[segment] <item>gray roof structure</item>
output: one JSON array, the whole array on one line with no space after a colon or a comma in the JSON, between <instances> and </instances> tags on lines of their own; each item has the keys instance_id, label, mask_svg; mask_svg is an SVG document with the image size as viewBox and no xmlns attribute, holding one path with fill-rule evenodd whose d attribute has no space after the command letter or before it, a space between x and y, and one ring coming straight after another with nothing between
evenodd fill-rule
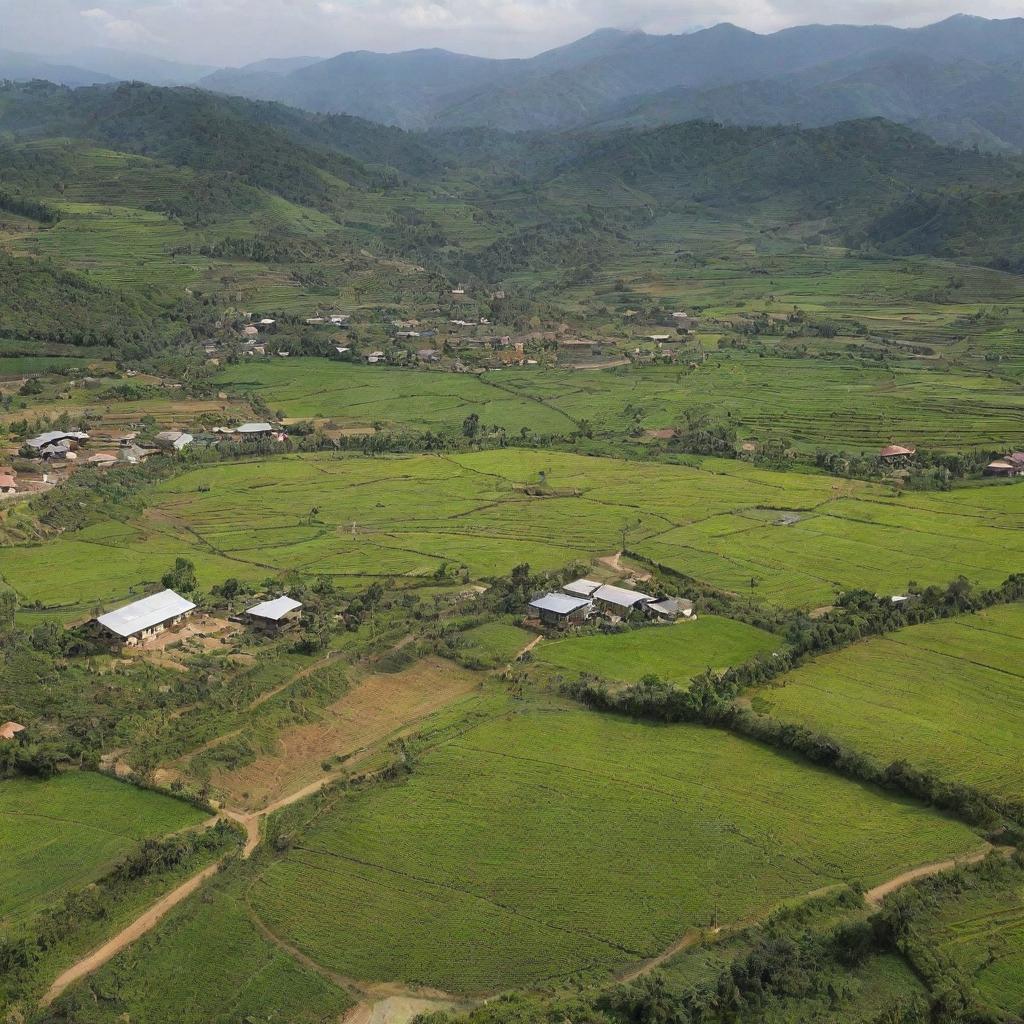
<instances>
[{"instance_id":1,"label":"gray roof structure","mask_svg":"<svg viewBox=\"0 0 1024 1024\"><path fill-rule=\"evenodd\" d=\"M45 432L33 438L27 440L25 444L29 447L38 449L53 444L68 440L83 441L89 439L89 434L82 431L63 431L57 430Z\"/></svg>"},{"instance_id":2,"label":"gray roof structure","mask_svg":"<svg viewBox=\"0 0 1024 1024\"><path fill-rule=\"evenodd\" d=\"M279 621L291 612L302 607L302 603L285 595L273 600L260 603L246 611L247 615L271 621Z\"/></svg>"},{"instance_id":3,"label":"gray roof structure","mask_svg":"<svg viewBox=\"0 0 1024 1024\"><path fill-rule=\"evenodd\" d=\"M586 579L579 579L563 585L562 590L566 593L578 596L590 597L601 587L601 583Z\"/></svg>"},{"instance_id":4,"label":"gray roof structure","mask_svg":"<svg viewBox=\"0 0 1024 1024\"><path fill-rule=\"evenodd\" d=\"M583 598L572 597L567 595L550 593L530 602L530 607L542 611L547 611L557 614L568 615L589 605L590 601Z\"/></svg>"},{"instance_id":5,"label":"gray roof structure","mask_svg":"<svg viewBox=\"0 0 1024 1024\"><path fill-rule=\"evenodd\" d=\"M234 429L234 433L246 434L272 433L275 429L272 424L264 422L258 423L245 423Z\"/></svg>"},{"instance_id":6,"label":"gray roof structure","mask_svg":"<svg viewBox=\"0 0 1024 1024\"><path fill-rule=\"evenodd\" d=\"M649 603L654 599L649 595L639 592L611 585L603 585L592 593L592 599L620 607L629 609L641 604Z\"/></svg>"},{"instance_id":7,"label":"gray roof structure","mask_svg":"<svg viewBox=\"0 0 1024 1024\"><path fill-rule=\"evenodd\" d=\"M195 604L171 590L165 590L98 617L97 621L106 628L119 636L126 638L184 614L195 609Z\"/></svg>"}]
</instances>

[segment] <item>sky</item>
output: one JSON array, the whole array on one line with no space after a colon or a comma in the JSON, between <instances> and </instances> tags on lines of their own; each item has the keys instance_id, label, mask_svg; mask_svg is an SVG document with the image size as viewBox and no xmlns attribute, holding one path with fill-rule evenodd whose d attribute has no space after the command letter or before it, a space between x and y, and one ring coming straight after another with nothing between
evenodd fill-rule
<instances>
[{"instance_id":1,"label":"sky","mask_svg":"<svg viewBox=\"0 0 1024 1024\"><path fill-rule=\"evenodd\" d=\"M961 12L995 18L1021 15L1020 0L974 0L969 8L960 0L895 0L0 0L0 48L41 53L67 52L81 47L106 46L198 63L235 66L272 56L328 56L348 50L367 49L387 52L433 46L490 57L527 56L571 41L602 27L637 29L658 33L681 32L726 21L763 33L808 22L918 26Z\"/></svg>"}]
</instances>

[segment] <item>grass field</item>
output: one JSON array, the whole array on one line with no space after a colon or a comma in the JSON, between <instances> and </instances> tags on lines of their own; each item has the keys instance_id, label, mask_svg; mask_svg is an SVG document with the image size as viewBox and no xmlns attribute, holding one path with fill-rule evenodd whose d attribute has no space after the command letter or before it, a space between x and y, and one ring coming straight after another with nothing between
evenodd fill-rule
<instances>
[{"instance_id":1,"label":"grass field","mask_svg":"<svg viewBox=\"0 0 1024 1024\"><path fill-rule=\"evenodd\" d=\"M142 839L167 834L201 822L208 815L192 806L155 793L140 790L94 773L72 772L44 782L17 779L0 782L0 926L17 921L57 899L66 891L80 888L103 873Z\"/></svg>"},{"instance_id":2,"label":"grass field","mask_svg":"<svg viewBox=\"0 0 1024 1024\"><path fill-rule=\"evenodd\" d=\"M58 1004L83 1024L135 1020L158 1024L232 1024L239 1021L285 1021L297 1024L326 1024L336 1022L353 1001L340 989L299 964L259 935L240 902L216 890L177 909L162 925L105 966L97 974L69 991Z\"/></svg>"},{"instance_id":3,"label":"grass field","mask_svg":"<svg viewBox=\"0 0 1024 1024\"><path fill-rule=\"evenodd\" d=\"M658 727L572 709L519 713L480 725L424 756L406 781L340 797L336 807L294 838L290 852L269 866L250 892L250 904L273 931L331 969L356 978L418 982L454 991L478 991L533 983L578 972L605 972L658 952L690 927L742 918L785 899L845 880L878 881L908 866L978 847L972 832L917 805L891 799L723 733L692 726Z\"/></svg>"},{"instance_id":4,"label":"grass field","mask_svg":"<svg viewBox=\"0 0 1024 1024\"><path fill-rule=\"evenodd\" d=\"M460 649L460 657L490 668L498 667L507 663L535 639L537 635L506 622L492 621L459 633L463 645Z\"/></svg>"},{"instance_id":5,"label":"grass field","mask_svg":"<svg viewBox=\"0 0 1024 1024\"><path fill-rule=\"evenodd\" d=\"M534 650L534 659L545 667L575 675L584 672L594 673L609 680L632 683L651 672L667 680L684 683L707 668L719 670L785 646L781 639L747 624L707 614L692 622L681 622L674 625L654 626L613 635L568 638L543 643Z\"/></svg>"},{"instance_id":6,"label":"grass field","mask_svg":"<svg viewBox=\"0 0 1024 1024\"><path fill-rule=\"evenodd\" d=\"M255 363L225 368L218 378L220 385L243 395L252 391L293 418L326 418L348 426L382 425L420 430L459 427L469 412L476 412L484 423L517 432L524 426L536 433L567 433L585 419L599 435L622 436L634 427L661 428L675 425L687 411L698 410L735 425L745 437L783 441L809 452L818 447L862 453L897 439L923 447L961 449L982 446L1008 447L1024 444L1024 395L1013 381L965 371L940 371L910 364L883 366L852 360L766 358L723 353L691 373L677 367L576 371L495 370L481 377L361 366L311 358Z\"/></svg>"},{"instance_id":7,"label":"grass field","mask_svg":"<svg viewBox=\"0 0 1024 1024\"><path fill-rule=\"evenodd\" d=\"M991 608L978 614L911 627L887 636L868 639L844 650L822 656L785 677L779 687L761 689L754 705L785 721L794 721L838 738L885 761L901 759L1010 799L1021 799L1024 774L1024 665L1021 658L1024 633L1024 605L1018 604Z\"/></svg>"},{"instance_id":8,"label":"grass field","mask_svg":"<svg viewBox=\"0 0 1024 1024\"><path fill-rule=\"evenodd\" d=\"M465 564L474 578L503 574L520 562L551 570L626 547L684 574L728 591L749 592L770 603L792 606L829 604L839 590L858 586L882 593L902 592L909 580L943 584L958 572L983 585L999 584L1024 555L1024 512L1017 483L893 497L887 488L811 475L758 470L742 462L692 458L689 465L640 464L545 451L506 449L451 457L290 456L250 462L226 463L186 473L154 488L142 519L101 522L51 542L4 548L3 576L27 605L36 601L74 616L153 587L179 554L193 558L204 588L232 576L254 581L291 570L364 584L374 578L430 575L442 564ZM795 525L776 525L786 510L800 516Z\"/></svg>"}]
</instances>

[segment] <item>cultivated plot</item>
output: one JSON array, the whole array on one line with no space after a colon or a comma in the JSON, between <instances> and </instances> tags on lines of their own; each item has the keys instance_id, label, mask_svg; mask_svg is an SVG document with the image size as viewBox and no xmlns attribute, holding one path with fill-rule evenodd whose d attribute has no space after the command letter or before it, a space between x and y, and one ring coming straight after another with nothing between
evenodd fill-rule
<instances>
[{"instance_id":1,"label":"cultivated plot","mask_svg":"<svg viewBox=\"0 0 1024 1024\"><path fill-rule=\"evenodd\" d=\"M534 983L579 972L606 972L655 954L692 927L740 919L785 899L843 881L877 882L909 866L978 848L980 839L963 826L910 802L898 801L724 733L695 726L660 727L574 710L526 712L481 725L424 756L406 781L338 798L336 806L295 838L290 853L268 867L250 891L250 903L271 930L328 968L363 979L416 981L452 991L480 991Z\"/></svg>"}]
</instances>

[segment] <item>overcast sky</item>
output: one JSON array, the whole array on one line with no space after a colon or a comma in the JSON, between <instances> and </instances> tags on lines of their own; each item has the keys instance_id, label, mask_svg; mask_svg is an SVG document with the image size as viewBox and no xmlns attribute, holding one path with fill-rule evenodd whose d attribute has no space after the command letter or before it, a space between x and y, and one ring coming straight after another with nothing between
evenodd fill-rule
<instances>
[{"instance_id":1,"label":"overcast sky","mask_svg":"<svg viewBox=\"0 0 1024 1024\"><path fill-rule=\"evenodd\" d=\"M570 41L601 27L638 28L657 33L680 32L725 21L763 32L808 22L883 23L905 26L922 25L961 11L991 17L1010 17L1023 13L1019 0L974 0L971 7L945 0L0 0L0 48L43 53L96 45L142 50L171 58L221 65L238 65L269 56L330 55L355 48L388 51L434 46L488 56L527 56Z\"/></svg>"}]
</instances>

